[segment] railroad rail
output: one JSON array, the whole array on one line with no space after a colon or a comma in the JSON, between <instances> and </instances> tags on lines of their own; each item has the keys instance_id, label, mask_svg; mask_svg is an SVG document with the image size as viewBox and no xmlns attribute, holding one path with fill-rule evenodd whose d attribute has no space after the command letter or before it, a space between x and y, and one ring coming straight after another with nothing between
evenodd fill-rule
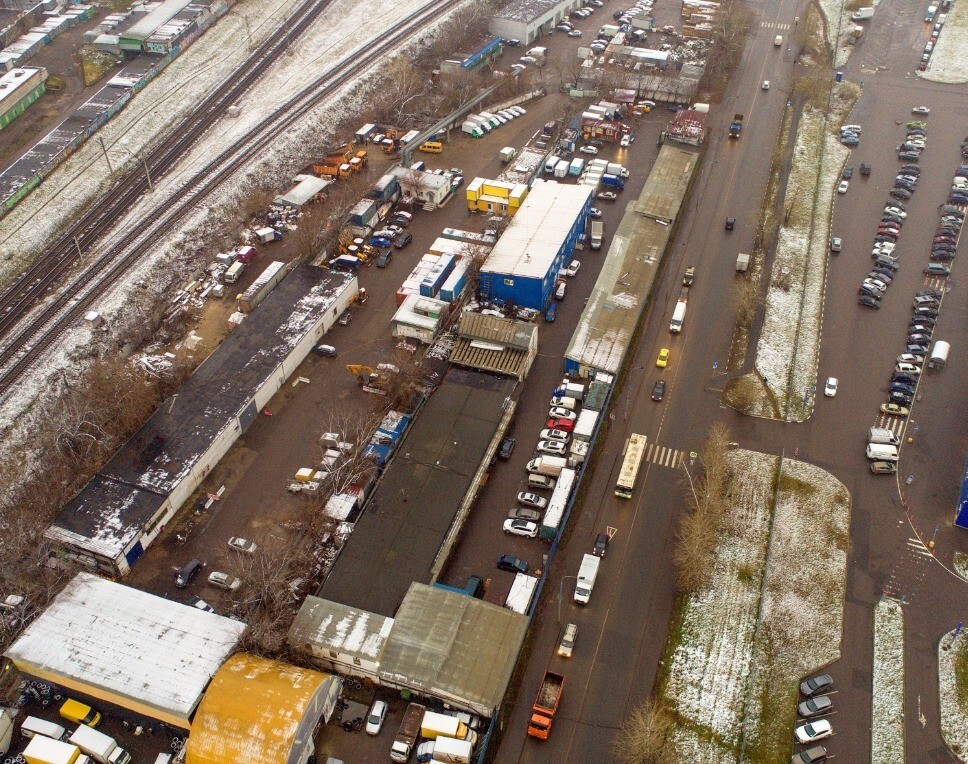
<instances>
[{"instance_id":1,"label":"railroad rail","mask_svg":"<svg viewBox=\"0 0 968 764\"><path fill-rule=\"evenodd\" d=\"M108 231L143 193L149 182L140 168L134 169L50 248L0 300L0 336L9 335L0 349L0 400L4 399L11 387L103 293L116 283L154 241L174 229L188 212L288 128L333 92L378 60L389 49L456 0L433 0L401 21L397 26L369 41L365 51L350 53L343 61L306 86L284 106L263 120L242 139L228 146L184 184L144 215L145 225L132 229L97 257L34 314L28 316L34 305L102 234ZM229 78L191 113L195 119L186 130L177 130L144 160L161 177L244 90L251 86L297 34L304 30L331 0L310 0L295 13L293 22L254 53L253 70L246 73L244 86L234 87Z\"/></svg>"}]
</instances>

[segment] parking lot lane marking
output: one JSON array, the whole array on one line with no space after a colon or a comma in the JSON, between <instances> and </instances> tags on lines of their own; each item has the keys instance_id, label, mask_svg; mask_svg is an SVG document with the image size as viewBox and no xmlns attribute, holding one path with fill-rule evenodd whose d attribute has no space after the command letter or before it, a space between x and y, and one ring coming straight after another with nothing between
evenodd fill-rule
<instances>
[{"instance_id":1,"label":"parking lot lane marking","mask_svg":"<svg viewBox=\"0 0 968 764\"><path fill-rule=\"evenodd\" d=\"M928 557L933 557L933 555L919 538L914 537L907 540L907 544L911 551L917 554Z\"/></svg>"}]
</instances>

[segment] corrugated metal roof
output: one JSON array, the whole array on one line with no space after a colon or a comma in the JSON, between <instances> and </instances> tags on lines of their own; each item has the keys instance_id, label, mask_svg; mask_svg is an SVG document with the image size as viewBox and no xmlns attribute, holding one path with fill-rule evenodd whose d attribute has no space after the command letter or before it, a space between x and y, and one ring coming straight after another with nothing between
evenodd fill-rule
<instances>
[{"instance_id":1,"label":"corrugated metal roof","mask_svg":"<svg viewBox=\"0 0 968 764\"><path fill-rule=\"evenodd\" d=\"M640 214L670 223L675 220L682 202L698 158L697 153L664 144L636 204L634 209Z\"/></svg>"},{"instance_id":2,"label":"corrugated metal roof","mask_svg":"<svg viewBox=\"0 0 968 764\"><path fill-rule=\"evenodd\" d=\"M380 666L381 680L447 700L457 707L489 717L494 713L505 695L527 627L528 618L504 608L466 595L414 582L410 587L398 611L394 625L386 644Z\"/></svg>"},{"instance_id":3,"label":"corrugated metal roof","mask_svg":"<svg viewBox=\"0 0 968 764\"><path fill-rule=\"evenodd\" d=\"M523 21L527 22L537 19L550 11L559 7L564 9L573 4L571 0L515 0L506 5L495 14L495 18L517 21Z\"/></svg>"},{"instance_id":4,"label":"corrugated metal roof","mask_svg":"<svg viewBox=\"0 0 968 764\"><path fill-rule=\"evenodd\" d=\"M592 189L587 187L540 181L535 183L527 197L496 244L482 267L482 271L503 274L513 274L520 277L543 278L559 253L575 221L591 198Z\"/></svg>"},{"instance_id":5,"label":"corrugated metal roof","mask_svg":"<svg viewBox=\"0 0 968 764\"><path fill-rule=\"evenodd\" d=\"M120 36L126 39L133 39L144 40L151 36L155 31L166 24L187 6L191 4L192 0L164 0L161 5L149 12L140 20L133 25Z\"/></svg>"},{"instance_id":6,"label":"corrugated metal roof","mask_svg":"<svg viewBox=\"0 0 968 764\"><path fill-rule=\"evenodd\" d=\"M531 346L533 334L538 330L536 325L515 320L466 311L462 314L459 329L459 335L464 338L483 340L488 342L497 343L520 349L526 350Z\"/></svg>"},{"instance_id":7,"label":"corrugated metal roof","mask_svg":"<svg viewBox=\"0 0 968 764\"><path fill-rule=\"evenodd\" d=\"M305 760L312 749L312 733L321 716L326 712L327 700L338 691L338 679L327 674L245 654L237 654L227 661L212 680L193 722L186 749L186 764L234 764L241 762L280 764Z\"/></svg>"},{"instance_id":8,"label":"corrugated metal roof","mask_svg":"<svg viewBox=\"0 0 968 764\"><path fill-rule=\"evenodd\" d=\"M310 646L310 652L325 652L333 649L341 654L378 662L384 645L394 620L389 617L372 613L335 602L308 595L289 630L288 643L298 650Z\"/></svg>"},{"instance_id":9,"label":"corrugated metal roof","mask_svg":"<svg viewBox=\"0 0 968 764\"><path fill-rule=\"evenodd\" d=\"M28 674L65 678L63 682L71 686L85 685L88 694L123 706L122 698L156 709L166 719L174 717L187 723L210 679L236 646L246 627L244 623L166 599L83 572L78 574L4 654Z\"/></svg>"},{"instance_id":10,"label":"corrugated metal roof","mask_svg":"<svg viewBox=\"0 0 968 764\"><path fill-rule=\"evenodd\" d=\"M536 325L504 318L479 314L467 311L463 314L460 321L459 334L449 358L450 363L522 379L527 375L531 361L529 350L536 343L534 336L538 329Z\"/></svg>"},{"instance_id":11,"label":"corrugated metal roof","mask_svg":"<svg viewBox=\"0 0 968 764\"><path fill-rule=\"evenodd\" d=\"M664 145L639 200L629 206L612 240L599 276L566 351L566 358L581 366L614 373L619 371L652 286L655 275L668 242L671 226L657 222L654 216L644 214L643 209L654 211L658 207L674 215L679 209L695 164L695 154ZM657 178L669 178L676 175L676 183L659 191ZM685 178L678 177L684 166L689 168Z\"/></svg>"}]
</instances>

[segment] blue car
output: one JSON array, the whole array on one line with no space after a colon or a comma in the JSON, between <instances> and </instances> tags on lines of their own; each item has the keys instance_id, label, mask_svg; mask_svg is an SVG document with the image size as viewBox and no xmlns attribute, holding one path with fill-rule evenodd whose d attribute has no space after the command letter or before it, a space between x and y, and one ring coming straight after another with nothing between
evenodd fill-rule
<instances>
[{"instance_id":1,"label":"blue car","mask_svg":"<svg viewBox=\"0 0 968 764\"><path fill-rule=\"evenodd\" d=\"M554 322L556 318L556 303L552 302L549 306L545 314L545 320L548 322Z\"/></svg>"},{"instance_id":2,"label":"blue car","mask_svg":"<svg viewBox=\"0 0 968 764\"><path fill-rule=\"evenodd\" d=\"M390 247L392 243L391 239L389 237L381 236L375 236L370 238L370 245L378 248L385 249Z\"/></svg>"}]
</instances>

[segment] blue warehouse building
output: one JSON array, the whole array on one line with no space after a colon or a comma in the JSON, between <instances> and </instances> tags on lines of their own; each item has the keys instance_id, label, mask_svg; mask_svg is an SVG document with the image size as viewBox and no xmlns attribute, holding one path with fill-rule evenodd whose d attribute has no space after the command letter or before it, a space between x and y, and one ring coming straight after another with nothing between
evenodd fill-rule
<instances>
[{"instance_id":1,"label":"blue warehouse building","mask_svg":"<svg viewBox=\"0 0 968 764\"><path fill-rule=\"evenodd\" d=\"M480 274L480 295L482 300L542 310L551 298L561 268L565 267L572 256L576 245L584 233L592 201L592 188L539 180L535 183L526 199L482 266Z\"/></svg>"}]
</instances>

